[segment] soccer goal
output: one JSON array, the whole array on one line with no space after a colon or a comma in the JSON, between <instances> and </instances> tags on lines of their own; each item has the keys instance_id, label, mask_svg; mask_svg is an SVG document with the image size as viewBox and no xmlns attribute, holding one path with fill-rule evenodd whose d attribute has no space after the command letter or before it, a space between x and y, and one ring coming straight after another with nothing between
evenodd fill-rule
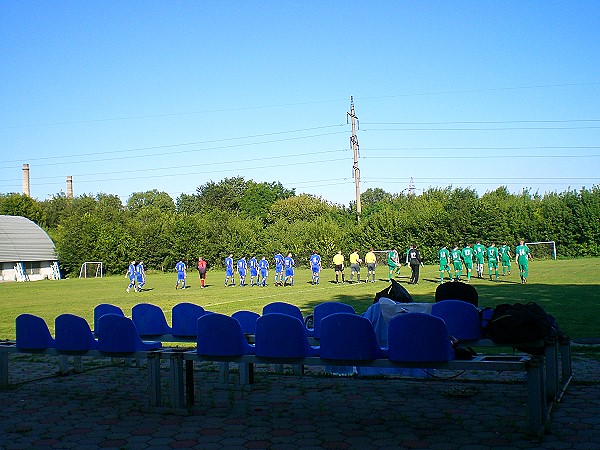
<instances>
[{"instance_id":1,"label":"soccer goal","mask_svg":"<svg viewBox=\"0 0 600 450\"><path fill-rule=\"evenodd\" d=\"M530 251L533 258L538 259L552 259L556 260L557 256L556 247L555 241L541 241L539 242L527 242L526 244Z\"/></svg>"},{"instance_id":2,"label":"soccer goal","mask_svg":"<svg viewBox=\"0 0 600 450\"><path fill-rule=\"evenodd\" d=\"M79 278L103 278L103 262L84 262L81 267L79 275Z\"/></svg>"},{"instance_id":3,"label":"soccer goal","mask_svg":"<svg viewBox=\"0 0 600 450\"><path fill-rule=\"evenodd\" d=\"M388 256L391 250L374 250L373 253L375 253L376 257L376 262L377 266L387 266L388 260Z\"/></svg>"}]
</instances>

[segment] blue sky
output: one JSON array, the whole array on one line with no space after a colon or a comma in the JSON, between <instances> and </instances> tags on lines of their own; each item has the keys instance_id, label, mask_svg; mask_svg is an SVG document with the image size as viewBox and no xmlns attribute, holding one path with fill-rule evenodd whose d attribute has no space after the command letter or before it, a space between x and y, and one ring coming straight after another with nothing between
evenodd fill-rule
<instances>
[{"instance_id":1,"label":"blue sky","mask_svg":"<svg viewBox=\"0 0 600 450\"><path fill-rule=\"evenodd\" d=\"M505 185L512 193L527 188L534 192L562 191L600 185L600 1L354 1L302 2L262 1L4 1L0 2L0 193L22 192L22 164L30 163L32 196L42 200L66 189L66 176L73 176L75 194L107 192L125 200L134 192L159 189L175 198L209 181L238 176L257 181L279 181L288 187L346 205L355 198L347 116L352 95L359 120L361 190L378 187L393 193L407 190L412 176L417 193L434 186L470 187L482 194Z\"/></svg>"}]
</instances>

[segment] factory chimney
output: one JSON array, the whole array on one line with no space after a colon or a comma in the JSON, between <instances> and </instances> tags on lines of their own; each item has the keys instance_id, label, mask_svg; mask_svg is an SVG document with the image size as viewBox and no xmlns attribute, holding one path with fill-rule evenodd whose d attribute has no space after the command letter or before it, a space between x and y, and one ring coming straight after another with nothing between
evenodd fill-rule
<instances>
[{"instance_id":1,"label":"factory chimney","mask_svg":"<svg viewBox=\"0 0 600 450\"><path fill-rule=\"evenodd\" d=\"M67 198L73 198L73 181L72 176L67 176L66 183L66 194Z\"/></svg>"},{"instance_id":2,"label":"factory chimney","mask_svg":"<svg viewBox=\"0 0 600 450\"><path fill-rule=\"evenodd\" d=\"M23 185L23 194L29 197L30 197L30 177L29 164L23 164L23 177L22 181Z\"/></svg>"}]
</instances>

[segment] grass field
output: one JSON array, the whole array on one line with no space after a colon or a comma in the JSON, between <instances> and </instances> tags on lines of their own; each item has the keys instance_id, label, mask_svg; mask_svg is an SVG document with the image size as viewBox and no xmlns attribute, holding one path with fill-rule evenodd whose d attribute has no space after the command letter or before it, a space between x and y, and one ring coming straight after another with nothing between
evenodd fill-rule
<instances>
[{"instance_id":1,"label":"grass field","mask_svg":"<svg viewBox=\"0 0 600 450\"><path fill-rule=\"evenodd\" d=\"M22 313L31 313L43 317L53 333L55 317L64 312L82 316L93 324L93 308L100 303L109 303L120 306L127 316L135 304L144 302L156 304L164 310L169 322L171 307L180 302L196 303L211 311L230 314L242 308L260 312L265 304L275 301L284 301L298 305L306 315L318 304L325 301L340 301L350 304L361 314L372 304L375 293L387 287L387 268L381 266L377 271L377 283L369 283L336 285L331 282L334 278L333 269L324 269L319 286L311 286L309 269L297 269L294 287L275 287L272 283L266 287L223 287L224 271L209 271L207 275L207 289L200 289L197 272L189 272L187 290L175 290L176 275L172 273L147 273L147 291L126 293L128 278L112 276L101 279L71 279L22 283L0 283L0 339L15 339L15 318ZM537 260L530 263L530 276L527 284L522 286L514 264L512 274L502 278L497 282L491 282L487 279L471 279L480 296L480 306L493 306L500 303L536 302L556 317L562 329L573 338L600 337L600 282L596 274L600 258L567 260ZM433 302L435 290L439 281L438 266L425 266L421 271L421 279L419 285L408 285L410 270L404 266L397 280L408 289L416 302Z\"/></svg>"}]
</instances>

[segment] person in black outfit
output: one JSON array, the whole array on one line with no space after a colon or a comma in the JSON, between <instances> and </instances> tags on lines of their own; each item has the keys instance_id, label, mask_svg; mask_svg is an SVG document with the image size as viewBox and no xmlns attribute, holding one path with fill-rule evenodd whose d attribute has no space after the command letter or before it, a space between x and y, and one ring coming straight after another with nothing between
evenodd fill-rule
<instances>
[{"instance_id":1,"label":"person in black outfit","mask_svg":"<svg viewBox=\"0 0 600 450\"><path fill-rule=\"evenodd\" d=\"M410 266L412 272L409 284L418 284L420 268L423 264L422 259L420 253L415 244L412 244L407 254L407 262Z\"/></svg>"}]
</instances>

